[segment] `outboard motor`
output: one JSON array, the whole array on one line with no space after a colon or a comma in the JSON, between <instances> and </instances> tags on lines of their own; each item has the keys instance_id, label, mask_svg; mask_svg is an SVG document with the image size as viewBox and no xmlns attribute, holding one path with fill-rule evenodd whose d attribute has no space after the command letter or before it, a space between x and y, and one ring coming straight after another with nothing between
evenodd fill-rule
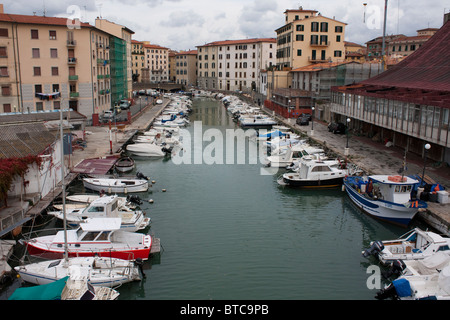
<instances>
[{"instance_id":1,"label":"outboard motor","mask_svg":"<svg viewBox=\"0 0 450 320\"><path fill-rule=\"evenodd\" d=\"M169 148L163 147L161 150L167 154L165 155L171 154L173 148L171 147Z\"/></svg>"},{"instance_id":2,"label":"outboard motor","mask_svg":"<svg viewBox=\"0 0 450 320\"><path fill-rule=\"evenodd\" d=\"M141 205L143 203L139 196L135 195L128 195L126 199L127 199L128 202L133 203L137 205Z\"/></svg>"},{"instance_id":3,"label":"outboard motor","mask_svg":"<svg viewBox=\"0 0 450 320\"><path fill-rule=\"evenodd\" d=\"M143 270L143 260L141 258L137 258L134 262L134 263L139 269L140 273L141 273L143 278L146 278L146 276Z\"/></svg>"},{"instance_id":4,"label":"outboard motor","mask_svg":"<svg viewBox=\"0 0 450 320\"><path fill-rule=\"evenodd\" d=\"M395 287L393 283L392 283L387 287L385 288L380 290L376 295L375 298L379 300L389 299L397 299L397 292Z\"/></svg>"},{"instance_id":5,"label":"outboard motor","mask_svg":"<svg viewBox=\"0 0 450 320\"><path fill-rule=\"evenodd\" d=\"M391 268L386 272L382 272L383 276L386 278L388 278L394 275L396 276L394 277L398 277L406 267L406 265L403 261L398 259L399 260L394 260L391 265Z\"/></svg>"},{"instance_id":6,"label":"outboard motor","mask_svg":"<svg viewBox=\"0 0 450 320\"><path fill-rule=\"evenodd\" d=\"M370 248L364 251L362 255L363 255L363 257L367 258L368 256L377 254L377 253L382 251L384 249L384 245L383 245L382 241L375 241Z\"/></svg>"},{"instance_id":7,"label":"outboard motor","mask_svg":"<svg viewBox=\"0 0 450 320\"><path fill-rule=\"evenodd\" d=\"M141 173L142 172L137 172L136 175L137 178L141 179L148 180L148 177Z\"/></svg>"}]
</instances>

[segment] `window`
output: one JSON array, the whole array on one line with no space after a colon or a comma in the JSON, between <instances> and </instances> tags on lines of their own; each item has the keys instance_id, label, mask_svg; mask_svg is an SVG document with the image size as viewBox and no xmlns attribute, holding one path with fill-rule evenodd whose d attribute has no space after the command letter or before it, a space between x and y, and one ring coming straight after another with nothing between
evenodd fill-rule
<instances>
[{"instance_id":1,"label":"window","mask_svg":"<svg viewBox=\"0 0 450 320\"><path fill-rule=\"evenodd\" d=\"M304 35L302 34L298 34L300 35L296 35L296 41L304 41Z\"/></svg>"},{"instance_id":2,"label":"window","mask_svg":"<svg viewBox=\"0 0 450 320\"><path fill-rule=\"evenodd\" d=\"M297 25L296 27L296 31L304 31L304 25Z\"/></svg>"},{"instance_id":3,"label":"window","mask_svg":"<svg viewBox=\"0 0 450 320\"><path fill-rule=\"evenodd\" d=\"M60 101L53 101L53 109L56 110L58 109L59 111L60 107Z\"/></svg>"},{"instance_id":4,"label":"window","mask_svg":"<svg viewBox=\"0 0 450 320\"><path fill-rule=\"evenodd\" d=\"M299 49L297 51L297 56L301 56L302 55L302 51L303 50Z\"/></svg>"},{"instance_id":5,"label":"window","mask_svg":"<svg viewBox=\"0 0 450 320\"><path fill-rule=\"evenodd\" d=\"M40 76L41 74L41 68L39 67L33 67L33 75L36 76Z\"/></svg>"},{"instance_id":6,"label":"window","mask_svg":"<svg viewBox=\"0 0 450 320\"><path fill-rule=\"evenodd\" d=\"M7 47L0 47L0 58L6 58L7 56Z\"/></svg>"},{"instance_id":7,"label":"window","mask_svg":"<svg viewBox=\"0 0 450 320\"><path fill-rule=\"evenodd\" d=\"M335 26L335 31L336 33L340 33L343 32L343 27L341 26Z\"/></svg>"},{"instance_id":8,"label":"window","mask_svg":"<svg viewBox=\"0 0 450 320\"><path fill-rule=\"evenodd\" d=\"M52 87L52 92L59 92L59 84L53 84Z\"/></svg>"},{"instance_id":9,"label":"window","mask_svg":"<svg viewBox=\"0 0 450 320\"><path fill-rule=\"evenodd\" d=\"M0 28L0 37L8 37L8 29L4 28Z\"/></svg>"},{"instance_id":10,"label":"window","mask_svg":"<svg viewBox=\"0 0 450 320\"><path fill-rule=\"evenodd\" d=\"M38 32L38 30L34 29L32 29L31 32L31 39L39 39Z\"/></svg>"},{"instance_id":11,"label":"window","mask_svg":"<svg viewBox=\"0 0 450 320\"><path fill-rule=\"evenodd\" d=\"M320 25L320 31L323 32L328 32L328 23L326 22L321 22Z\"/></svg>"},{"instance_id":12,"label":"window","mask_svg":"<svg viewBox=\"0 0 450 320\"><path fill-rule=\"evenodd\" d=\"M317 22L311 22L311 31L314 32L318 32L319 30L319 23Z\"/></svg>"},{"instance_id":13,"label":"window","mask_svg":"<svg viewBox=\"0 0 450 320\"><path fill-rule=\"evenodd\" d=\"M318 35L311 35L310 40L310 41L312 45L314 44L318 44Z\"/></svg>"},{"instance_id":14,"label":"window","mask_svg":"<svg viewBox=\"0 0 450 320\"><path fill-rule=\"evenodd\" d=\"M36 110L38 111L42 111L43 109L43 102L36 102Z\"/></svg>"},{"instance_id":15,"label":"window","mask_svg":"<svg viewBox=\"0 0 450 320\"><path fill-rule=\"evenodd\" d=\"M56 58L58 57L57 50L56 48L51 48L50 50L50 54L51 58Z\"/></svg>"},{"instance_id":16,"label":"window","mask_svg":"<svg viewBox=\"0 0 450 320\"><path fill-rule=\"evenodd\" d=\"M8 113L11 112L11 104L3 104L3 111L4 113Z\"/></svg>"},{"instance_id":17,"label":"window","mask_svg":"<svg viewBox=\"0 0 450 320\"><path fill-rule=\"evenodd\" d=\"M56 31L54 30L50 30L49 33L49 39L52 40L56 40Z\"/></svg>"},{"instance_id":18,"label":"window","mask_svg":"<svg viewBox=\"0 0 450 320\"><path fill-rule=\"evenodd\" d=\"M52 76L58 76L59 74L59 72L58 67L51 67L51 72Z\"/></svg>"},{"instance_id":19,"label":"window","mask_svg":"<svg viewBox=\"0 0 450 320\"><path fill-rule=\"evenodd\" d=\"M40 58L40 49L38 48L32 48L32 58Z\"/></svg>"},{"instance_id":20,"label":"window","mask_svg":"<svg viewBox=\"0 0 450 320\"><path fill-rule=\"evenodd\" d=\"M336 37L336 42L341 42L341 37L342 36L338 35Z\"/></svg>"},{"instance_id":21,"label":"window","mask_svg":"<svg viewBox=\"0 0 450 320\"><path fill-rule=\"evenodd\" d=\"M342 55L342 51L338 50L335 50L334 53L334 57L341 57Z\"/></svg>"},{"instance_id":22,"label":"window","mask_svg":"<svg viewBox=\"0 0 450 320\"><path fill-rule=\"evenodd\" d=\"M0 77L8 77L9 75L8 76L8 71L7 67L0 67Z\"/></svg>"},{"instance_id":23,"label":"window","mask_svg":"<svg viewBox=\"0 0 450 320\"><path fill-rule=\"evenodd\" d=\"M11 94L11 89L9 85L5 86L2 86L1 89L2 96L10 96Z\"/></svg>"}]
</instances>

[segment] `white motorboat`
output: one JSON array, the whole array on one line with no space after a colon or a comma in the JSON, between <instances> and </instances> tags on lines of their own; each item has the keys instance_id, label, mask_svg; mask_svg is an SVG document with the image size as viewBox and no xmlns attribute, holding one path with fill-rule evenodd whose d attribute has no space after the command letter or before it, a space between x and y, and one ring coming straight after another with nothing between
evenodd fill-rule
<instances>
[{"instance_id":1,"label":"white motorboat","mask_svg":"<svg viewBox=\"0 0 450 320\"><path fill-rule=\"evenodd\" d=\"M83 178L83 184L85 188L92 190L110 193L122 193L143 192L148 190L148 180L144 179L120 177L116 178Z\"/></svg>"},{"instance_id":2,"label":"white motorboat","mask_svg":"<svg viewBox=\"0 0 450 320\"><path fill-rule=\"evenodd\" d=\"M342 185L343 178L348 174L348 169L342 165L342 163L338 160L326 160L300 159L300 166L298 172L289 172L282 175L281 179L277 180L279 184L293 187L312 188L328 188L340 186Z\"/></svg>"},{"instance_id":3,"label":"white motorboat","mask_svg":"<svg viewBox=\"0 0 450 320\"><path fill-rule=\"evenodd\" d=\"M411 199L411 192L414 187L420 181L404 176L372 175L370 176L349 176L344 179L345 190L352 201L364 212L376 218L392 223L404 226L407 226L419 210L428 207L425 201ZM367 189L373 188L372 192Z\"/></svg>"},{"instance_id":4,"label":"white motorboat","mask_svg":"<svg viewBox=\"0 0 450 320\"><path fill-rule=\"evenodd\" d=\"M129 210L120 210L119 199L117 195L111 196L103 196L93 201L88 205L83 208L68 208L66 203L66 212L65 217L68 224L72 226L77 226L89 218L121 218L121 230L135 232L147 228L150 223L150 218L146 217L142 210L137 210L133 211ZM48 211L48 214L56 217L62 220L64 219L64 214L62 210L60 211Z\"/></svg>"},{"instance_id":5,"label":"white motorboat","mask_svg":"<svg viewBox=\"0 0 450 320\"><path fill-rule=\"evenodd\" d=\"M128 150L127 151L134 155L144 157L163 157L167 155L168 154L170 154L171 150L167 148L151 143L137 143L133 144L129 144L126 149Z\"/></svg>"},{"instance_id":6,"label":"white motorboat","mask_svg":"<svg viewBox=\"0 0 450 320\"><path fill-rule=\"evenodd\" d=\"M61 259L66 251L68 257L81 257L96 256L117 258L127 260L135 260L139 258L143 260L147 260L149 256L152 244L152 240L151 236L146 234L129 232L121 230L121 218L89 218L76 229L72 229L64 231L59 231L53 235L41 236L27 240L21 240L25 243L29 254L49 259ZM65 247L65 234L67 234L67 250Z\"/></svg>"},{"instance_id":7,"label":"white motorboat","mask_svg":"<svg viewBox=\"0 0 450 320\"><path fill-rule=\"evenodd\" d=\"M363 257L375 256L384 264L390 264L396 260L401 260L405 261L412 260L420 260L431 256L438 252L443 252L450 256L450 238L443 236L431 231L425 231L418 228L414 228L398 238L393 240L386 240L382 241L378 240L370 243L370 247L363 252Z\"/></svg>"},{"instance_id":8,"label":"white motorboat","mask_svg":"<svg viewBox=\"0 0 450 320\"><path fill-rule=\"evenodd\" d=\"M285 168L290 165L306 156L317 155L317 158L326 159L326 157L323 149L310 146L307 144L300 143L290 146L286 146L286 148L279 148L279 154L276 150L271 156L266 157L267 165L273 167Z\"/></svg>"},{"instance_id":9,"label":"white motorboat","mask_svg":"<svg viewBox=\"0 0 450 320\"><path fill-rule=\"evenodd\" d=\"M239 120L241 127L245 128L250 127L270 127L277 124L277 122L271 118L260 114L249 117L241 118Z\"/></svg>"},{"instance_id":10,"label":"white motorboat","mask_svg":"<svg viewBox=\"0 0 450 320\"><path fill-rule=\"evenodd\" d=\"M430 274L402 276L395 280L388 286L377 293L376 298L381 300L389 298L403 300L450 300L450 265L448 265L438 272L434 272Z\"/></svg>"},{"instance_id":11,"label":"white motorboat","mask_svg":"<svg viewBox=\"0 0 450 320\"><path fill-rule=\"evenodd\" d=\"M24 281L32 284L41 285L54 282L67 276L76 275L80 275L84 277L94 286L98 286L115 287L125 283L141 280L140 268L141 264L138 262L107 257L96 257L74 257L66 259L47 260L29 264L17 266L14 269Z\"/></svg>"}]
</instances>

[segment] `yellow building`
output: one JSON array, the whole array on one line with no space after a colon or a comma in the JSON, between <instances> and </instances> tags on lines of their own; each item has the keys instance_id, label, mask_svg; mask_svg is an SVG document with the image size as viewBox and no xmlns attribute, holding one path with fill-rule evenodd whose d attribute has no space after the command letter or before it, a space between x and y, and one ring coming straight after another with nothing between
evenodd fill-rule
<instances>
[{"instance_id":1,"label":"yellow building","mask_svg":"<svg viewBox=\"0 0 450 320\"><path fill-rule=\"evenodd\" d=\"M169 79L169 65L168 61L169 55L169 49L155 44L149 44L148 42L144 42L144 54L145 66L146 70L143 70L142 82L158 83L167 82Z\"/></svg>"},{"instance_id":2,"label":"yellow building","mask_svg":"<svg viewBox=\"0 0 450 320\"><path fill-rule=\"evenodd\" d=\"M2 91L0 98L0 112L25 112L72 108L91 119L92 115L110 109L110 95L109 34L98 29L88 24L61 18L8 14L3 13L1 7L0 18L0 80Z\"/></svg>"},{"instance_id":3,"label":"yellow building","mask_svg":"<svg viewBox=\"0 0 450 320\"><path fill-rule=\"evenodd\" d=\"M132 72L133 82L141 82L142 80L142 69L145 68L145 58L144 49L143 47L144 43L136 40L131 40L132 46L132 52L131 50L132 58Z\"/></svg>"},{"instance_id":4,"label":"yellow building","mask_svg":"<svg viewBox=\"0 0 450 320\"><path fill-rule=\"evenodd\" d=\"M180 52L175 55L175 70L176 82L178 84L182 84L185 86L197 86L197 56L198 50L190 50L188 51L184 51Z\"/></svg>"},{"instance_id":5,"label":"yellow building","mask_svg":"<svg viewBox=\"0 0 450 320\"><path fill-rule=\"evenodd\" d=\"M345 23L323 16L315 10L304 10L301 6L299 9L287 10L284 12L285 16L285 25L275 30L277 34L277 43L276 64L279 71L285 70L285 71L315 63L344 61L345 57L345 48L344 43L346 22Z\"/></svg>"}]
</instances>

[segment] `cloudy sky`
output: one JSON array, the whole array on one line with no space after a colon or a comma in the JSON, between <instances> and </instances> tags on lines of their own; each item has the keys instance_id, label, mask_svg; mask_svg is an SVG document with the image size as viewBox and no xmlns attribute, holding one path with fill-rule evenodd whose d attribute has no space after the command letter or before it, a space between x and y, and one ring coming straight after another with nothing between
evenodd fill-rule
<instances>
[{"instance_id":1,"label":"cloudy sky","mask_svg":"<svg viewBox=\"0 0 450 320\"><path fill-rule=\"evenodd\" d=\"M135 32L133 39L143 40L176 50L188 50L212 41L267 37L277 37L274 30L284 25L284 10L289 9L296 9L300 7L317 10L324 16L347 23L345 40L362 44L383 34L384 0L259 0L112 0L3 0L4 11L8 13L33 15L32 14L52 16L78 18L95 26L95 18L99 16L127 27ZM388 0L386 34L395 34L416 35L416 30L429 27L438 28L442 26L444 13L450 12L450 3L446 0Z\"/></svg>"}]
</instances>

